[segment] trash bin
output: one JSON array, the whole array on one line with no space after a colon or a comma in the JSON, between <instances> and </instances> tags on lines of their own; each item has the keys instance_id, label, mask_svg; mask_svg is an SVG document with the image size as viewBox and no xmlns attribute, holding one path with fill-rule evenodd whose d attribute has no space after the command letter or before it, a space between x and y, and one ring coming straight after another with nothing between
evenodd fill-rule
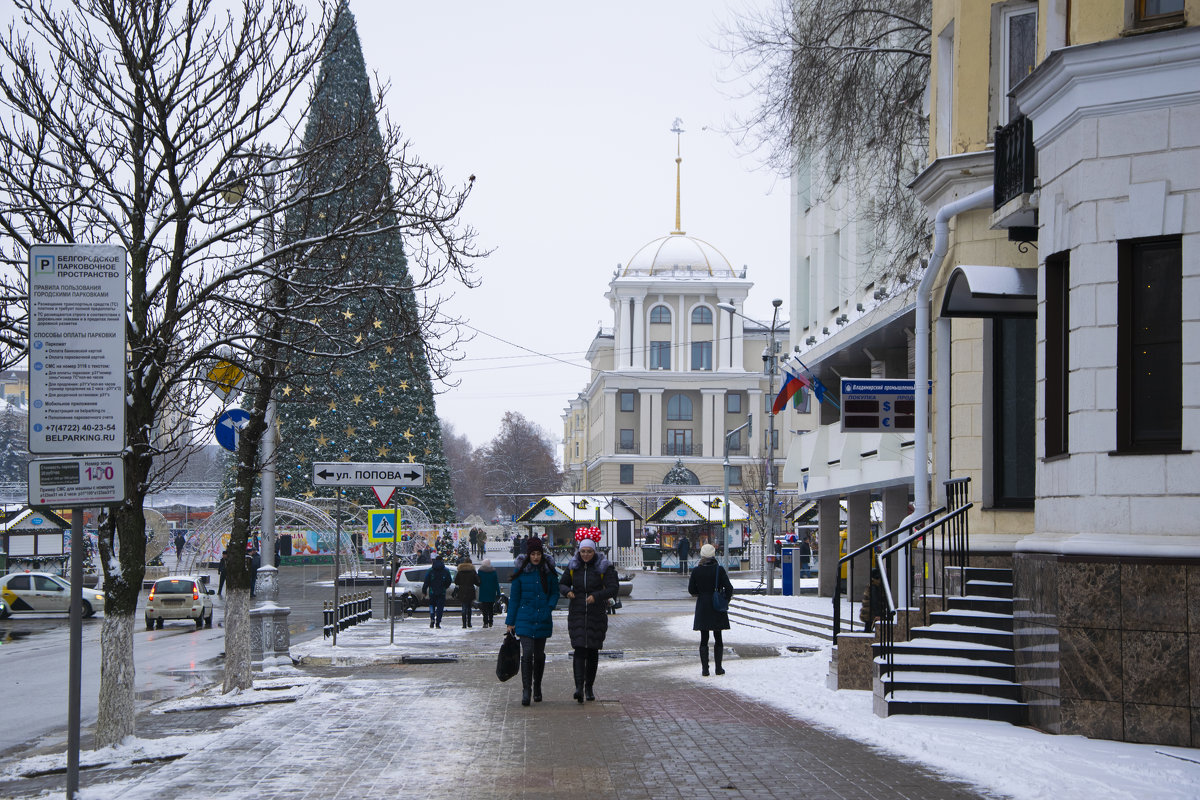
<instances>
[{"instance_id":1,"label":"trash bin","mask_svg":"<svg viewBox=\"0 0 1200 800\"><path fill-rule=\"evenodd\" d=\"M642 544L643 569L661 569L662 553L661 545L648 545Z\"/></svg>"}]
</instances>

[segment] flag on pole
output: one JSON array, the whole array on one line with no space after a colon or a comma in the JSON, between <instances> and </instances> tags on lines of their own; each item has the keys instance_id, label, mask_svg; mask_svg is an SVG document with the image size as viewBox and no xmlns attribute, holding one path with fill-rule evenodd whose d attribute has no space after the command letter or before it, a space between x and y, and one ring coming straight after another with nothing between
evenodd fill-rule
<instances>
[{"instance_id":1,"label":"flag on pole","mask_svg":"<svg viewBox=\"0 0 1200 800\"><path fill-rule=\"evenodd\" d=\"M789 399L798 393L801 388L808 387L814 392L818 403L825 401L825 394L826 388L817 377L813 376L805 365L797 358L793 359L789 356L785 356L780 363L786 377L784 382L772 408L773 413L777 413L785 407Z\"/></svg>"},{"instance_id":2,"label":"flag on pole","mask_svg":"<svg viewBox=\"0 0 1200 800\"><path fill-rule=\"evenodd\" d=\"M807 376L801 375L797 376L785 368L784 374L786 378L781 388L772 405L772 413L777 414L785 408L789 400L803 387L811 385Z\"/></svg>"}]
</instances>

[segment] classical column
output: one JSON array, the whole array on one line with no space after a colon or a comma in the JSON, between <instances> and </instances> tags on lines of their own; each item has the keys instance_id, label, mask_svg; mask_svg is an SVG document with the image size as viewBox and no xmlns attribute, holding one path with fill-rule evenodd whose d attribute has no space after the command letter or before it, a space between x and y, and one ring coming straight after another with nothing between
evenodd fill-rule
<instances>
[{"instance_id":1,"label":"classical column","mask_svg":"<svg viewBox=\"0 0 1200 800\"><path fill-rule=\"evenodd\" d=\"M760 388L752 388L747 392L748 412L753 414L754 420L753 428L755 432L749 438L749 455L758 458L765 456L766 450L764 444L768 429L767 422L766 408L764 404L764 391Z\"/></svg>"},{"instance_id":2,"label":"classical column","mask_svg":"<svg viewBox=\"0 0 1200 800\"><path fill-rule=\"evenodd\" d=\"M823 597L833 597L839 574L838 562L839 558L840 506L838 497L832 496L818 499L818 594Z\"/></svg>"},{"instance_id":3,"label":"classical column","mask_svg":"<svg viewBox=\"0 0 1200 800\"><path fill-rule=\"evenodd\" d=\"M870 492L858 492L847 496L847 554L865 545L871 540L870 509ZM869 581L870 565L869 559L860 556L854 563L854 585L848 588L850 598L856 601L860 598Z\"/></svg>"},{"instance_id":4,"label":"classical column","mask_svg":"<svg viewBox=\"0 0 1200 800\"><path fill-rule=\"evenodd\" d=\"M646 332L646 322L644 308L644 297L634 298L632 326L633 330L632 342L635 369L644 370L648 368L648 360Z\"/></svg>"},{"instance_id":5,"label":"classical column","mask_svg":"<svg viewBox=\"0 0 1200 800\"><path fill-rule=\"evenodd\" d=\"M643 457L659 455L661 448L654 445L662 440L662 432L661 399L664 389L660 388L639 388L640 399L639 406L639 434L640 452Z\"/></svg>"},{"instance_id":6,"label":"classical column","mask_svg":"<svg viewBox=\"0 0 1200 800\"><path fill-rule=\"evenodd\" d=\"M618 389L614 387L604 387L603 420L602 455L611 456L616 452L616 439L619 435L616 420L617 397Z\"/></svg>"},{"instance_id":7,"label":"classical column","mask_svg":"<svg viewBox=\"0 0 1200 800\"><path fill-rule=\"evenodd\" d=\"M723 447L723 407L718 405L723 399L725 389L710 389L706 388L701 390L702 403L701 427L702 445L701 454L702 458L722 458L724 454Z\"/></svg>"}]
</instances>

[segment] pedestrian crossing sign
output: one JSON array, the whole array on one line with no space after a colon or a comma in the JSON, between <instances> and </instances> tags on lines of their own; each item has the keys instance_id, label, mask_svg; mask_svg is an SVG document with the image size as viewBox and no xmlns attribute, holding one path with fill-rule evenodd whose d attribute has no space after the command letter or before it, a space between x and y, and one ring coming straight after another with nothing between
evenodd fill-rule
<instances>
[{"instance_id":1,"label":"pedestrian crossing sign","mask_svg":"<svg viewBox=\"0 0 1200 800\"><path fill-rule=\"evenodd\" d=\"M409 537L409 532L403 530L403 521L396 509L376 509L368 511L369 533L369 542L379 542L406 541ZM395 535L398 530L400 535Z\"/></svg>"}]
</instances>

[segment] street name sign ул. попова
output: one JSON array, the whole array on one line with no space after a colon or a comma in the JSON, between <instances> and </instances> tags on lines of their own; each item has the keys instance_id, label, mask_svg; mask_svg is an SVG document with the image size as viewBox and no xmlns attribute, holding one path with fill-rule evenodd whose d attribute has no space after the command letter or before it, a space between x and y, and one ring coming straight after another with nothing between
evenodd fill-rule
<instances>
[{"instance_id":1,"label":"street name sign \u0443\u043b. \u043f\u043e\u043f\u043e\u0432\u0430","mask_svg":"<svg viewBox=\"0 0 1200 800\"><path fill-rule=\"evenodd\" d=\"M425 464L415 463L313 462L313 486L350 487L424 487Z\"/></svg>"}]
</instances>

